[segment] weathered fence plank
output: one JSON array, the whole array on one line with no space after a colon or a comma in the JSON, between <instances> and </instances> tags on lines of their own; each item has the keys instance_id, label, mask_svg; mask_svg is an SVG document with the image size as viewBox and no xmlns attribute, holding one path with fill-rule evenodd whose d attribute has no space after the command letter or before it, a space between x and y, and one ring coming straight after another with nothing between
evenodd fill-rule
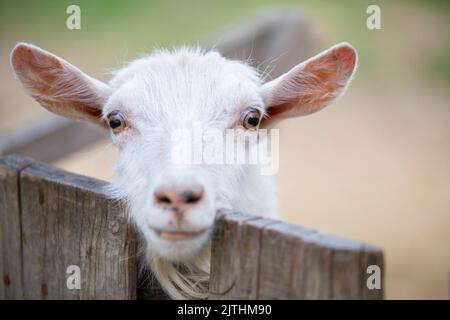
<instances>
[{"instance_id":1,"label":"weathered fence plank","mask_svg":"<svg viewBox=\"0 0 450 320\"><path fill-rule=\"evenodd\" d=\"M219 298L225 296L231 299L256 299L258 296L257 287L258 279L254 261L258 261L260 231L262 226L278 222L273 220L263 219L259 217L249 216L228 212L218 218L217 231L213 237L212 248L212 255L215 259L211 259L211 275L210 290L212 299Z\"/></svg>"},{"instance_id":2,"label":"weathered fence plank","mask_svg":"<svg viewBox=\"0 0 450 320\"><path fill-rule=\"evenodd\" d=\"M369 290L366 285L367 276L366 269L371 264L376 264L383 270L382 252L379 248L367 246L356 242L318 233L312 230L269 219L256 218L245 215L226 212L220 215L217 222L217 231L213 238L211 266L211 297L217 299L383 299L383 290Z\"/></svg>"},{"instance_id":3,"label":"weathered fence plank","mask_svg":"<svg viewBox=\"0 0 450 320\"><path fill-rule=\"evenodd\" d=\"M214 299L223 295L229 296L233 296L235 292L243 291L242 288L246 288L247 279L243 279L240 283L236 281L236 273L243 269L240 265L245 265L245 254L244 250L239 250L238 246L240 243L241 236L246 236L242 234L242 227L245 222L256 218L237 214L227 213L227 219L219 219L216 227L216 231L213 236L211 251L211 256L216 257L211 262L211 270L219 270L211 273L210 290L211 298ZM224 270L222 266L229 265L234 262L234 267L228 270ZM253 254L253 250L248 254Z\"/></svg>"},{"instance_id":4,"label":"weathered fence plank","mask_svg":"<svg viewBox=\"0 0 450 320\"><path fill-rule=\"evenodd\" d=\"M33 164L21 172L20 186L22 209L22 223L24 290L25 298L40 299L135 299L136 267L134 259L128 259L135 255L135 248L127 222L126 211L123 206L109 199L103 192L106 183L53 168L43 164ZM66 270L71 265L76 265L81 269L82 281L80 290L69 290L66 285Z\"/></svg>"},{"instance_id":5,"label":"weathered fence plank","mask_svg":"<svg viewBox=\"0 0 450 320\"><path fill-rule=\"evenodd\" d=\"M24 299L134 299L136 295L136 272L134 236L128 225L124 207L106 196L102 189L107 183L73 174L42 164L35 163L17 158L6 157L0 164L0 204L2 263L2 293L4 298ZM66 283L69 276L66 272L70 265L79 266L81 273L81 290L70 290Z\"/></svg>"},{"instance_id":6,"label":"weathered fence plank","mask_svg":"<svg viewBox=\"0 0 450 320\"><path fill-rule=\"evenodd\" d=\"M9 156L0 159L0 273L1 277L0 288L0 299L18 299L23 298L22 248L21 219L19 185L19 177L20 171L31 163L31 159L17 156Z\"/></svg>"}]
</instances>

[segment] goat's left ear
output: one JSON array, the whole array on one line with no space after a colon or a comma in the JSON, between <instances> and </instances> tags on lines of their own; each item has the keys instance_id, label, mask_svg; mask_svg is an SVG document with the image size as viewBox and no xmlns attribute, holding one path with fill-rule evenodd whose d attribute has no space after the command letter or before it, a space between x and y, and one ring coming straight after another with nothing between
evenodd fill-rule
<instances>
[{"instance_id":1,"label":"goat's left ear","mask_svg":"<svg viewBox=\"0 0 450 320\"><path fill-rule=\"evenodd\" d=\"M102 108L109 96L109 87L104 83L90 77L69 63L53 54L30 44L24 43L18 43L11 53L11 64L18 78L22 83L27 92L38 102L44 107L50 111L59 115L69 118L88 121L105 126L104 121L100 120L102 112Z\"/></svg>"},{"instance_id":2,"label":"goat's left ear","mask_svg":"<svg viewBox=\"0 0 450 320\"><path fill-rule=\"evenodd\" d=\"M264 127L270 126L275 122L284 118L301 116L310 114L320 110L341 96L346 90L356 70L357 60L357 54L354 48L348 43L341 43L296 66L285 74L263 85L261 89L266 108L267 117L264 118L261 125Z\"/></svg>"}]
</instances>

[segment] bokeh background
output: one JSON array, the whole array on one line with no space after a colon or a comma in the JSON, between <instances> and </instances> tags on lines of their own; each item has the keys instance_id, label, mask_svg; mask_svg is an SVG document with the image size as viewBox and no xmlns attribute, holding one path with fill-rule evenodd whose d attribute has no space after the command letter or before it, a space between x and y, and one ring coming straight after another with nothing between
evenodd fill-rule
<instances>
[{"instance_id":1,"label":"bokeh background","mask_svg":"<svg viewBox=\"0 0 450 320\"><path fill-rule=\"evenodd\" d=\"M316 39L315 53L345 39L359 50L360 64L358 73L347 95L335 105L313 116L285 121L281 126L281 168L276 177L282 215L289 221L356 240L377 244L385 248L387 298L402 299L447 299L449 294L450 247L450 6L448 1L305 1L295 0L265 1L249 0L199 1L172 0L100 1L16 1L0 0L0 137L17 128L29 125L48 112L25 95L13 76L9 64L9 52L17 41L32 42L63 57L91 75L107 81L109 71L157 46L170 47L183 44L212 42L222 28L249 19L257 11L287 8L306 17ZM116 150L106 139L57 161L54 165L72 171L108 180L111 176L111 166ZM82 30L67 30L66 25L66 7L77 3L81 8ZM366 8L372 3L381 7L382 30L366 29Z\"/></svg>"}]
</instances>

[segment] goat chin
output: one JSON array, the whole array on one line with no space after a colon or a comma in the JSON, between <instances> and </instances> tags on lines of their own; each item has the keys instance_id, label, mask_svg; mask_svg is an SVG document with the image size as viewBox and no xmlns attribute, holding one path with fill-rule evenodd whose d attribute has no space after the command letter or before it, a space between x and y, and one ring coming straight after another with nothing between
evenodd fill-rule
<instances>
[{"instance_id":1,"label":"goat chin","mask_svg":"<svg viewBox=\"0 0 450 320\"><path fill-rule=\"evenodd\" d=\"M183 300L188 299L207 299L209 291L211 245L209 241L200 252L187 262L174 262L160 256L150 249L146 249L146 259L147 265L165 292L173 299Z\"/></svg>"}]
</instances>

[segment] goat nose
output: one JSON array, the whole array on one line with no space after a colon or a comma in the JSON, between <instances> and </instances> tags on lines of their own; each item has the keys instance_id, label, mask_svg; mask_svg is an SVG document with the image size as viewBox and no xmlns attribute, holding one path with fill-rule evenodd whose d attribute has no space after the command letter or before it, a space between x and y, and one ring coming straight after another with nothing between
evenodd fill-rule
<instances>
[{"instance_id":1,"label":"goat nose","mask_svg":"<svg viewBox=\"0 0 450 320\"><path fill-rule=\"evenodd\" d=\"M202 198L204 193L203 188L199 186L192 186L188 187L183 187L161 188L155 191L154 195L155 199L155 203L161 207L166 208L177 208L183 211L198 204Z\"/></svg>"}]
</instances>

